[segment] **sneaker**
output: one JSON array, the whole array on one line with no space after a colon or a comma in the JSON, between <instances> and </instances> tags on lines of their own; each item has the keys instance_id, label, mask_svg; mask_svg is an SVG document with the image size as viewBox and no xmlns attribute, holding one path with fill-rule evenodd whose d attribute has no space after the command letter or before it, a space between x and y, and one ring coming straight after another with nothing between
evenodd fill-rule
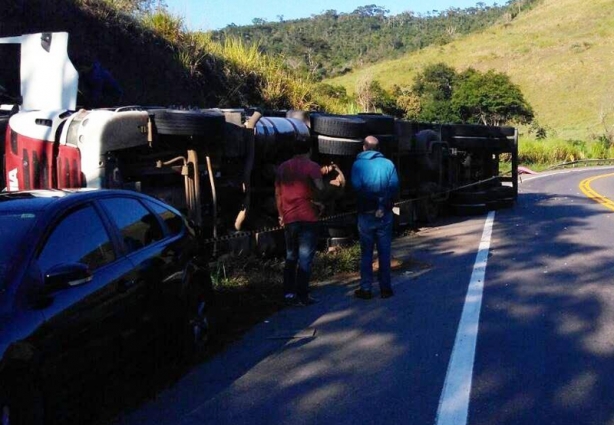
<instances>
[{"instance_id":1,"label":"sneaker","mask_svg":"<svg viewBox=\"0 0 614 425\"><path fill-rule=\"evenodd\" d=\"M385 290L381 290L380 295L382 299L393 297L394 293L392 289L383 289Z\"/></svg>"},{"instance_id":2,"label":"sneaker","mask_svg":"<svg viewBox=\"0 0 614 425\"><path fill-rule=\"evenodd\" d=\"M318 300L308 295L306 298L298 298L297 296L297 305L302 306L307 306L315 304L319 301Z\"/></svg>"},{"instance_id":3,"label":"sneaker","mask_svg":"<svg viewBox=\"0 0 614 425\"><path fill-rule=\"evenodd\" d=\"M372 298L372 294L371 291L369 291L361 289L356 289L354 292L354 296L357 298L363 299L367 300Z\"/></svg>"}]
</instances>

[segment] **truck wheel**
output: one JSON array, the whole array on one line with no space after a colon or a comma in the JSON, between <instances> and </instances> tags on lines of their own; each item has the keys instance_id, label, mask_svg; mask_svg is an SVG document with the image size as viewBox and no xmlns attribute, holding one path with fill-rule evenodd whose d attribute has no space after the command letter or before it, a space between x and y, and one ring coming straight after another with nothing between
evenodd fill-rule
<instances>
[{"instance_id":1,"label":"truck wheel","mask_svg":"<svg viewBox=\"0 0 614 425\"><path fill-rule=\"evenodd\" d=\"M462 150L467 150L471 151L482 150L507 151L512 150L512 142L504 138L490 138L468 137L455 137L457 136L451 138L450 145L455 148Z\"/></svg>"},{"instance_id":2,"label":"truck wheel","mask_svg":"<svg viewBox=\"0 0 614 425\"><path fill-rule=\"evenodd\" d=\"M493 200L492 195L489 191L481 190L475 191L465 191L457 192L459 191L454 191L450 193L450 199L452 203L459 204L484 204L489 201Z\"/></svg>"},{"instance_id":3,"label":"truck wheel","mask_svg":"<svg viewBox=\"0 0 614 425\"><path fill-rule=\"evenodd\" d=\"M396 136L389 134L372 134L377 138L379 142L379 151L387 157L392 159L392 155L398 151L398 142Z\"/></svg>"},{"instance_id":4,"label":"truck wheel","mask_svg":"<svg viewBox=\"0 0 614 425\"><path fill-rule=\"evenodd\" d=\"M394 117L388 115L368 113L359 113L358 117L364 120L366 124L366 130L368 134L373 135L380 135L395 134L395 121Z\"/></svg>"},{"instance_id":5,"label":"truck wheel","mask_svg":"<svg viewBox=\"0 0 614 425\"><path fill-rule=\"evenodd\" d=\"M221 139L224 133L225 116L222 112L214 110L195 111L189 110L156 109L148 111L152 114L157 133L161 135L178 136L206 136L209 138Z\"/></svg>"},{"instance_id":6,"label":"truck wheel","mask_svg":"<svg viewBox=\"0 0 614 425\"><path fill-rule=\"evenodd\" d=\"M435 222L439 215L439 203L434 196L439 190L438 184L431 182L423 184L419 191L419 199L416 205L416 217L418 221L429 224Z\"/></svg>"},{"instance_id":7,"label":"truck wheel","mask_svg":"<svg viewBox=\"0 0 614 425\"><path fill-rule=\"evenodd\" d=\"M431 145L435 142L439 142L440 138L439 134L433 130L428 129L426 130L422 130L415 134L416 144L416 150L423 153L430 153L431 149Z\"/></svg>"},{"instance_id":8,"label":"truck wheel","mask_svg":"<svg viewBox=\"0 0 614 425\"><path fill-rule=\"evenodd\" d=\"M332 137L319 135L318 138L318 152L321 154L348 156L354 156L362 151L363 139L349 139Z\"/></svg>"},{"instance_id":9,"label":"truck wheel","mask_svg":"<svg viewBox=\"0 0 614 425\"><path fill-rule=\"evenodd\" d=\"M490 197L489 207L492 209L500 209L509 208L513 207L516 198L515 191L513 187L505 186L501 186L490 189L489 193Z\"/></svg>"},{"instance_id":10,"label":"truck wheel","mask_svg":"<svg viewBox=\"0 0 614 425\"><path fill-rule=\"evenodd\" d=\"M361 118L354 116L330 115L311 115L312 129L315 133L326 136L332 137L354 139L363 138L367 131L366 122Z\"/></svg>"},{"instance_id":11,"label":"truck wheel","mask_svg":"<svg viewBox=\"0 0 614 425\"><path fill-rule=\"evenodd\" d=\"M485 214L489 209L486 204L475 204L471 205L459 204L450 204L450 207L453 213L457 215L462 216L478 215Z\"/></svg>"},{"instance_id":12,"label":"truck wheel","mask_svg":"<svg viewBox=\"0 0 614 425\"><path fill-rule=\"evenodd\" d=\"M444 126L444 131L451 136L472 137L489 137L498 138L513 137L515 134L515 127L495 126L489 126L473 124L455 124L453 125L448 125Z\"/></svg>"}]
</instances>

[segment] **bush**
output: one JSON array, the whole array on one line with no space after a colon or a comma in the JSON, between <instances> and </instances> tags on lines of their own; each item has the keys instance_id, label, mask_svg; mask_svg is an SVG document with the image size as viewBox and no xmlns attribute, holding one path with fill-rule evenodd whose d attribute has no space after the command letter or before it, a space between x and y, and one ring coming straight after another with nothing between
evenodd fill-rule
<instances>
[{"instance_id":1,"label":"bush","mask_svg":"<svg viewBox=\"0 0 614 425\"><path fill-rule=\"evenodd\" d=\"M554 139L546 140L539 140L521 139L519 145L519 163L527 165L553 165L587 159L601 159L614 158L614 149L610 144L607 138L598 139L589 141L577 140L558 140Z\"/></svg>"}]
</instances>

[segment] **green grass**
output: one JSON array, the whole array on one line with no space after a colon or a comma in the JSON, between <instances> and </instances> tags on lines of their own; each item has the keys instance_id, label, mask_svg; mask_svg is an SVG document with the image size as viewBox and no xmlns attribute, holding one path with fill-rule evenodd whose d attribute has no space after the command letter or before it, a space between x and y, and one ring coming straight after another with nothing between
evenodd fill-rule
<instances>
[{"instance_id":1,"label":"green grass","mask_svg":"<svg viewBox=\"0 0 614 425\"><path fill-rule=\"evenodd\" d=\"M546 140L541 140L521 139L519 143L519 165L532 167L536 170L542 170L551 166L573 161L604 159L614 158L614 147L606 140L594 140L590 141L578 140L560 140L556 139Z\"/></svg>"},{"instance_id":2,"label":"green grass","mask_svg":"<svg viewBox=\"0 0 614 425\"><path fill-rule=\"evenodd\" d=\"M253 255L247 256L236 256L226 257L215 262L211 270L212 281L216 289L224 289L266 285L280 288L283 280L283 259L276 258L266 259ZM337 275L358 272L360 257L360 245L356 243L341 250L321 251L316 252L312 267L312 282L327 280Z\"/></svg>"},{"instance_id":3,"label":"green grass","mask_svg":"<svg viewBox=\"0 0 614 425\"><path fill-rule=\"evenodd\" d=\"M601 114L604 108L611 108L614 91L614 64L611 60L611 53L614 49L614 0L544 0L540 5L520 15L510 23L502 23L486 30L482 33L460 38L445 46L431 47L396 60L386 61L325 82L344 86L350 93L355 91L358 81L367 76L379 81L388 90L394 85L405 86L411 85L415 76L426 65L442 61L460 71L471 66L482 71L493 69L508 74L513 82L519 86L526 98L536 111L536 117L541 124L556 130L556 136L562 139L586 139L593 134L602 132Z\"/></svg>"}]
</instances>

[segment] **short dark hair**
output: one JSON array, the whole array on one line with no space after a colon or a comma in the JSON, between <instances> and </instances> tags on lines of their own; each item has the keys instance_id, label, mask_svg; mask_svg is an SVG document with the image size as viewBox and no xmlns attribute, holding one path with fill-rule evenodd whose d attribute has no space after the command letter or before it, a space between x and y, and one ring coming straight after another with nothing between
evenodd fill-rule
<instances>
[{"instance_id":1,"label":"short dark hair","mask_svg":"<svg viewBox=\"0 0 614 425\"><path fill-rule=\"evenodd\" d=\"M312 147L312 141L310 137L303 136L299 136L293 145L295 154L302 154L309 153L309 152Z\"/></svg>"}]
</instances>

